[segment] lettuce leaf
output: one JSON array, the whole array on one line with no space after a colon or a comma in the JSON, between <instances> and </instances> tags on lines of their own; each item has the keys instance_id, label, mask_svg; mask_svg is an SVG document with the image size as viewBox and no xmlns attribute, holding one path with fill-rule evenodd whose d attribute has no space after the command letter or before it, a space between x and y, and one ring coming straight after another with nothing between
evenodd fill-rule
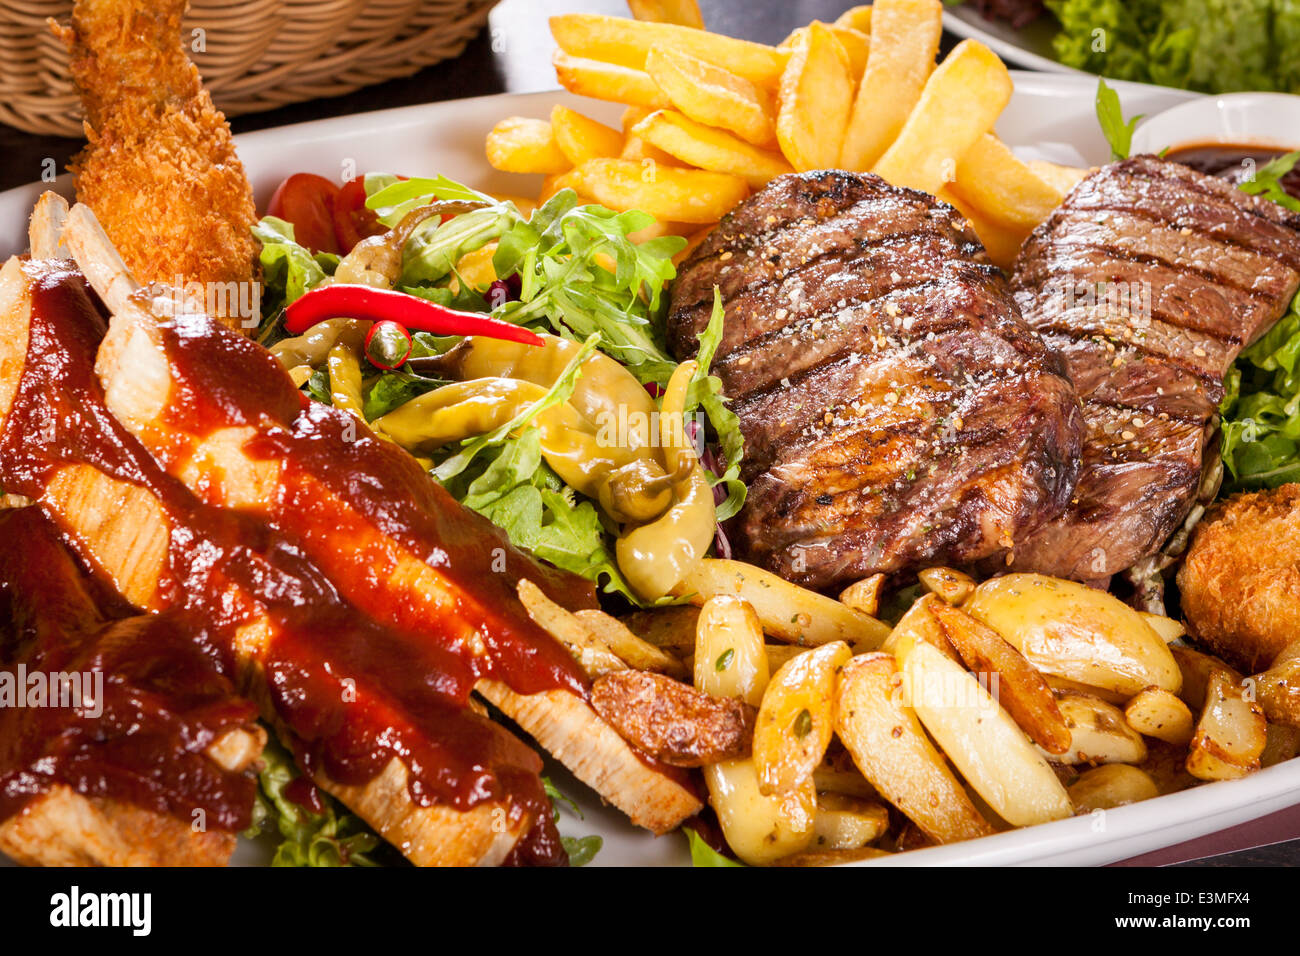
<instances>
[{"instance_id":1,"label":"lettuce leaf","mask_svg":"<svg viewBox=\"0 0 1300 956\"><path fill-rule=\"evenodd\" d=\"M271 320L271 328L278 326L277 319L284 308L334 273L339 261L339 256L326 253L315 254L295 241L293 224L275 217L266 216L253 226L252 232L261 243L260 262L262 269L262 302L263 316Z\"/></svg>"},{"instance_id":2,"label":"lettuce leaf","mask_svg":"<svg viewBox=\"0 0 1300 956\"><path fill-rule=\"evenodd\" d=\"M717 521L725 521L741 511L748 491L738 475L744 454L744 441L738 417L721 394L722 384L718 377L710 374L713 360L722 338L724 313L719 291L715 286L713 306L709 322L699 338L698 368L689 385L685 410L688 417L697 409L702 409L714 431L725 463L725 470L719 475L706 468L711 486L725 485L726 497L717 507Z\"/></svg>"},{"instance_id":3,"label":"lettuce leaf","mask_svg":"<svg viewBox=\"0 0 1300 956\"><path fill-rule=\"evenodd\" d=\"M743 867L744 865L717 852L693 829L684 827L683 831L688 839L693 867Z\"/></svg>"},{"instance_id":4,"label":"lettuce leaf","mask_svg":"<svg viewBox=\"0 0 1300 956\"><path fill-rule=\"evenodd\" d=\"M1300 296L1296 297L1289 312L1265 335L1243 352L1225 382L1226 396L1222 404L1222 455L1229 474L1227 489L1271 488L1300 479Z\"/></svg>"}]
</instances>

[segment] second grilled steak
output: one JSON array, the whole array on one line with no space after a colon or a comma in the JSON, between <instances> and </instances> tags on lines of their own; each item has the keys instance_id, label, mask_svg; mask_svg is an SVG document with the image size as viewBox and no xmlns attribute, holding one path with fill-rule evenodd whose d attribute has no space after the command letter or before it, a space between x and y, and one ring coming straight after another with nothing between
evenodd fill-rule
<instances>
[{"instance_id":1,"label":"second grilled steak","mask_svg":"<svg viewBox=\"0 0 1300 956\"><path fill-rule=\"evenodd\" d=\"M895 188L873 175L823 171L781 177L732 211L690 257L673 287L668 332L677 355L691 356L710 313L714 285L721 291L727 318L715 368L740 418L746 442L744 473L751 495L738 521L738 549L751 560L801 584L821 588L878 572L898 572L932 563L967 563L994 554L1064 509L1075 481L1082 431L1079 402L1059 360L1024 323L1001 275L987 260L975 234L955 210L925 193Z\"/></svg>"},{"instance_id":2,"label":"second grilled steak","mask_svg":"<svg viewBox=\"0 0 1300 956\"><path fill-rule=\"evenodd\" d=\"M1063 357L1083 402L1087 433L1079 483L1067 512L1015 547L1014 566L1082 580L1104 579L1157 552L1188 514L1208 463L1217 463L1216 425L1225 374L1242 349L1284 315L1300 282L1300 218L1217 179L1150 155L1107 166L1085 179L1024 246L1016 265L1013 289L1026 318Z\"/></svg>"}]
</instances>

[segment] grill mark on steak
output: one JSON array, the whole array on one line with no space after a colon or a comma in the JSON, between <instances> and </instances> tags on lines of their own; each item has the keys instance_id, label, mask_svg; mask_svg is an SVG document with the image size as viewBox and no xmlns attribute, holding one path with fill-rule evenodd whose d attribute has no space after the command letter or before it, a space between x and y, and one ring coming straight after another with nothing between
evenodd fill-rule
<instances>
[{"instance_id":1,"label":"grill mark on steak","mask_svg":"<svg viewBox=\"0 0 1300 956\"><path fill-rule=\"evenodd\" d=\"M751 560L804 585L825 587L880 571L898 572L930 563L968 563L997 551L1064 508L1074 481L1082 432L1081 408L1061 362L1024 323L1001 274L989 264L970 226L950 207L921 192L897 189L875 176L829 171L783 176L735 209L689 258L672 290L668 339L681 358L694 354L709 313L715 283L722 294L727 319L715 367L740 419L747 445L742 477L750 484L749 502L733 528L739 551Z\"/></svg>"},{"instance_id":2,"label":"grill mark on steak","mask_svg":"<svg viewBox=\"0 0 1300 956\"><path fill-rule=\"evenodd\" d=\"M1016 297L1029 323L1062 355L1081 398L1087 429L1080 478L1068 511L1016 544L1011 565L1084 580L1101 580L1155 553L1189 513L1205 469L1216 454L1217 406L1223 395L1223 377L1242 350L1285 313L1300 284L1300 216L1183 166L1146 155L1108 166L1087 177L1023 247L1012 279ZM1070 306L1065 300L1069 286L1136 283L1148 297L1150 320L1138 333L1122 310Z\"/></svg>"}]
</instances>

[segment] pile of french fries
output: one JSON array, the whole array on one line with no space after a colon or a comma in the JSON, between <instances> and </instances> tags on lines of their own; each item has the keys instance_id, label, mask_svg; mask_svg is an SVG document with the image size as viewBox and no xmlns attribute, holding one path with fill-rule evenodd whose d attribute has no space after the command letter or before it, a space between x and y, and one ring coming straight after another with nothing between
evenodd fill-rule
<instances>
[{"instance_id":1,"label":"pile of french fries","mask_svg":"<svg viewBox=\"0 0 1300 956\"><path fill-rule=\"evenodd\" d=\"M1294 756L1300 747L1300 641L1263 674L1245 678L1224 662L1185 645L1179 621L1135 611L1107 592L1039 574L1010 574L979 583L960 571L936 567L920 574L923 592L892 628L877 618L885 578L878 576L856 583L834 598L808 591L744 562L706 558L678 589L687 605L638 611L618 621L596 610L569 614L524 581L520 595L535 620L568 646L593 677L630 667L668 674L714 697L735 697L757 708L750 756L703 767L711 802L731 850L749 865L814 865L858 860L1106 810L1210 781L1236 778Z\"/></svg>"},{"instance_id":2,"label":"pile of french fries","mask_svg":"<svg viewBox=\"0 0 1300 956\"><path fill-rule=\"evenodd\" d=\"M964 41L936 66L942 22L942 0L886 0L849 9L833 23L811 22L774 47L706 32L695 0L632 0L634 19L580 14L552 17L551 28L558 47L554 61L560 84L573 93L626 105L619 130L558 104L548 118L513 117L500 122L487 137L487 157L497 170L545 175L540 201L567 187L583 198L620 210L637 208L656 216L660 225L646 235L681 234L696 242L747 194L786 172L828 168L875 172L893 184L925 190L955 205L974 227L996 264L1008 268L1029 232L1046 218L1087 171L1017 158L991 131L1013 92L1010 74L996 55L978 42Z\"/></svg>"}]
</instances>

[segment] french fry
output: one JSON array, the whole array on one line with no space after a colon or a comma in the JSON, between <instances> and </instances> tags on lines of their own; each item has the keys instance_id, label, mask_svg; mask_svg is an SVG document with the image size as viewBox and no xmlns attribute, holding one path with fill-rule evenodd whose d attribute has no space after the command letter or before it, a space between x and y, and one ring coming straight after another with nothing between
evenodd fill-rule
<instances>
[{"instance_id":1,"label":"french fry","mask_svg":"<svg viewBox=\"0 0 1300 956\"><path fill-rule=\"evenodd\" d=\"M530 618L567 648L591 678L618 671L628 669L628 665L616 655L579 620L571 613L548 598L537 585L527 579L520 579L517 589L519 598Z\"/></svg>"},{"instance_id":2,"label":"french fry","mask_svg":"<svg viewBox=\"0 0 1300 956\"><path fill-rule=\"evenodd\" d=\"M646 160L669 166L680 166L684 164L678 158L646 141L641 136L630 134L626 137L620 158L640 163Z\"/></svg>"},{"instance_id":3,"label":"french fry","mask_svg":"<svg viewBox=\"0 0 1300 956\"><path fill-rule=\"evenodd\" d=\"M807 646L816 646L842 640L854 647L878 646L890 635L889 625L826 596L802 588L758 567L737 561L705 558L678 586L677 592L692 603L701 604L710 597L732 595L744 598L755 609L766 633L780 640Z\"/></svg>"},{"instance_id":4,"label":"french fry","mask_svg":"<svg viewBox=\"0 0 1300 956\"><path fill-rule=\"evenodd\" d=\"M704 29L704 21L697 0L628 0L628 5L634 18L638 20L673 24L700 29Z\"/></svg>"},{"instance_id":5,"label":"french fry","mask_svg":"<svg viewBox=\"0 0 1300 956\"><path fill-rule=\"evenodd\" d=\"M1156 738L1173 744L1184 745L1189 743L1193 734L1195 718L1188 706L1176 695L1160 688L1150 687L1134 696L1124 708L1125 717L1130 727L1143 735Z\"/></svg>"},{"instance_id":6,"label":"french fry","mask_svg":"<svg viewBox=\"0 0 1300 956\"><path fill-rule=\"evenodd\" d=\"M920 640L913 644L901 664L904 677L904 696L927 731L966 780L1001 818L1015 826L1026 826L1071 816L1071 802L1054 772L1011 717L969 673L930 644Z\"/></svg>"},{"instance_id":7,"label":"french fry","mask_svg":"<svg viewBox=\"0 0 1300 956\"><path fill-rule=\"evenodd\" d=\"M645 71L570 55L558 49L553 56L553 63L559 84L567 90L578 95L636 106L651 110L671 107L671 103Z\"/></svg>"},{"instance_id":8,"label":"french fry","mask_svg":"<svg viewBox=\"0 0 1300 956\"><path fill-rule=\"evenodd\" d=\"M712 128L674 111L656 111L633 128L634 135L676 158L699 168L743 177L752 188L759 189L775 177L792 172L792 168L780 154L761 149L723 130Z\"/></svg>"},{"instance_id":9,"label":"french fry","mask_svg":"<svg viewBox=\"0 0 1300 956\"><path fill-rule=\"evenodd\" d=\"M894 185L916 188L933 194L956 177L957 162L992 126L1011 98L1013 84L1005 64L987 47L973 40L963 40L929 77L915 108L907 119L898 137L871 170Z\"/></svg>"},{"instance_id":10,"label":"french fry","mask_svg":"<svg viewBox=\"0 0 1300 956\"><path fill-rule=\"evenodd\" d=\"M746 863L760 866L805 849L812 839L816 813L816 796L811 776L792 792L778 796L765 796L760 790L758 774L752 757L708 765L703 770L710 798L729 846ZM717 697L737 697L756 706L761 703L769 678L761 628L756 614L745 601L732 597L718 597L706 602L699 615L694 662L694 682L697 689Z\"/></svg>"},{"instance_id":11,"label":"french fry","mask_svg":"<svg viewBox=\"0 0 1300 956\"><path fill-rule=\"evenodd\" d=\"M962 608L1000 633L1042 672L1132 696L1152 684L1176 693L1182 685L1182 675L1168 646L1134 610L1108 593L1085 585L1037 574L1014 573L981 583Z\"/></svg>"},{"instance_id":12,"label":"french fry","mask_svg":"<svg viewBox=\"0 0 1300 956\"><path fill-rule=\"evenodd\" d=\"M839 39L825 25L814 22L796 42L781 80L776 130L781 150L797 171L832 167L837 165L852 104L854 85L848 57Z\"/></svg>"},{"instance_id":13,"label":"french fry","mask_svg":"<svg viewBox=\"0 0 1300 956\"><path fill-rule=\"evenodd\" d=\"M839 600L846 605L874 617L879 613L880 599L886 580L886 575L878 573L856 582L843 590L839 596Z\"/></svg>"},{"instance_id":14,"label":"french fry","mask_svg":"<svg viewBox=\"0 0 1300 956\"><path fill-rule=\"evenodd\" d=\"M856 30L866 35L870 36L872 32L872 19L873 9L872 5L859 5L850 8L843 13L834 21L834 25Z\"/></svg>"},{"instance_id":15,"label":"french fry","mask_svg":"<svg viewBox=\"0 0 1300 956\"><path fill-rule=\"evenodd\" d=\"M488 135L486 142L486 156L493 168L507 172L553 174L563 173L572 166L558 146L550 123L543 120L520 117L510 117L498 123Z\"/></svg>"},{"instance_id":16,"label":"french fry","mask_svg":"<svg viewBox=\"0 0 1300 956\"><path fill-rule=\"evenodd\" d=\"M1159 795L1158 787L1150 775L1136 767L1123 764L1107 764L1086 770L1068 786L1068 793L1077 813L1088 813L1099 809L1104 810L1143 801Z\"/></svg>"},{"instance_id":17,"label":"french fry","mask_svg":"<svg viewBox=\"0 0 1300 956\"><path fill-rule=\"evenodd\" d=\"M851 657L849 646L843 642L834 642L797 656L783 665L772 677L763 696L754 727L753 758L760 782L760 792L766 795L788 794L811 780L814 769L821 763L833 733L833 700L838 671Z\"/></svg>"},{"instance_id":18,"label":"french fry","mask_svg":"<svg viewBox=\"0 0 1300 956\"><path fill-rule=\"evenodd\" d=\"M537 205L542 205L563 189L575 189L574 182L571 170L561 174L549 176L545 178L538 198ZM579 195L579 205L588 204L591 200Z\"/></svg>"},{"instance_id":19,"label":"french fry","mask_svg":"<svg viewBox=\"0 0 1300 956\"><path fill-rule=\"evenodd\" d=\"M676 50L656 48L647 57L645 69L678 111L701 124L731 131L746 141L758 146L774 144L776 137L771 115L773 108L770 95L755 84L725 69Z\"/></svg>"},{"instance_id":20,"label":"french fry","mask_svg":"<svg viewBox=\"0 0 1300 956\"><path fill-rule=\"evenodd\" d=\"M570 14L550 18L551 32L562 51L575 56L589 58L644 71L648 54L655 48L673 49L729 70L759 85L774 88L779 80L786 61L786 55L772 47L679 25L630 20L602 15Z\"/></svg>"},{"instance_id":21,"label":"french fry","mask_svg":"<svg viewBox=\"0 0 1300 956\"><path fill-rule=\"evenodd\" d=\"M864 73L854 79L860 79L839 161L841 168L858 171L870 170L898 136L920 98L924 87L934 68L942 29L942 5L940 0L878 0L864 15L847 11L837 22L846 27L865 19L870 31L871 45Z\"/></svg>"},{"instance_id":22,"label":"french fry","mask_svg":"<svg viewBox=\"0 0 1300 956\"><path fill-rule=\"evenodd\" d=\"M812 846L820 851L853 850L868 846L885 834L889 825L888 809L878 801L861 799L837 793L818 793L817 798L817 810Z\"/></svg>"},{"instance_id":23,"label":"french fry","mask_svg":"<svg viewBox=\"0 0 1300 956\"><path fill-rule=\"evenodd\" d=\"M870 36L855 29L837 24L832 24L828 27L840 41L849 60L850 76L855 87L864 75L869 55L871 41Z\"/></svg>"},{"instance_id":24,"label":"french fry","mask_svg":"<svg viewBox=\"0 0 1300 956\"><path fill-rule=\"evenodd\" d=\"M623 148L625 138L619 132L562 105L556 105L552 110L551 125L556 144L568 161L570 166L575 167L590 159L619 156Z\"/></svg>"},{"instance_id":25,"label":"french fry","mask_svg":"<svg viewBox=\"0 0 1300 956\"><path fill-rule=\"evenodd\" d=\"M970 670L991 680L996 675L998 701L1031 739L1050 754L1064 754L1071 745L1071 733L1050 688L1040 673L1010 644L991 628L962 611L940 600L929 604L929 612L935 616L943 632Z\"/></svg>"},{"instance_id":26,"label":"french fry","mask_svg":"<svg viewBox=\"0 0 1300 956\"><path fill-rule=\"evenodd\" d=\"M749 190L744 179L726 174L664 166L647 160L639 162L621 159L594 159L571 171L573 188L581 194L591 196L596 202L616 210L640 209L659 219L688 223L714 223L746 196Z\"/></svg>"},{"instance_id":27,"label":"french fry","mask_svg":"<svg viewBox=\"0 0 1300 956\"><path fill-rule=\"evenodd\" d=\"M1185 768L1192 776L1202 780L1219 780L1239 778L1260 768L1262 754L1267 742L1267 723L1261 707L1248 696L1245 686L1233 678L1225 668L1212 672L1207 685L1205 703L1195 730Z\"/></svg>"},{"instance_id":28,"label":"french fry","mask_svg":"<svg viewBox=\"0 0 1300 956\"><path fill-rule=\"evenodd\" d=\"M902 703L900 690L902 679L893 656L877 652L856 656L842 668L836 696L835 716L836 732L863 775L883 797L905 814L935 843L950 843L992 834L995 830L979 813L939 752L931 744L914 712Z\"/></svg>"},{"instance_id":29,"label":"french fry","mask_svg":"<svg viewBox=\"0 0 1300 956\"><path fill-rule=\"evenodd\" d=\"M661 673L684 679L686 672L680 661L654 645L640 639L625 625L617 619L598 610L574 611L574 617L593 635L617 656L633 668Z\"/></svg>"},{"instance_id":30,"label":"french fry","mask_svg":"<svg viewBox=\"0 0 1300 956\"><path fill-rule=\"evenodd\" d=\"M986 133L959 159L951 188L960 196L992 222L1014 229L1032 229L1046 220L1064 199L1065 192L1040 177L993 134Z\"/></svg>"},{"instance_id":31,"label":"french fry","mask_svg":"<svg viewBox=\"0 0 1300 956\"><path fill-rule=\"evenodd\" d=\"M1300 640L1289 644L1277 655L1268 670L1250 679L1254 682L1256 696L1269 721L1293 727L1300 727Z\"/></svg>"},{"instance_id":32,"label":"french fry","mask_svg":"<svg viewBox=\"0 0 1300 956\"><path fill-rule=\"evenodd\" d=\"M625 137L628 135L633 127L647 117L653 111L642 107L634 106L628 106L621 115L620 124Z\"/></svg>"},{"instance_id":33,"label":"french fry","mask_svg":"<svg viewBox=\"0 0 1300 956\"><path fill-rule=\"evenodd\" d=\"M1022 246L1031 231L1022 227L1012 228L995 223L986 217L948 187L942 187L937 195L958 210L968 221L988 253L990 261L1004 270L1011 270Z\"/></svg>"},{"instance_id":34,"label":"french fry","mask_svg":"<svg viewBox=\"0 0 1300 956\"><path fill-rule=\"evenodd\" d=\"M1068 193L1092 171L1088 169L1073 167L1040 160L1030 160L1027 164L1030 169L1041 178L1051 184L1064 195Z\"/></svg>"},{"instance_id":35,"label":"french fry","mask_svg":"<svg viewBox=\"0 0 1300 956\"><path fill-rule=\"evenodd\" d=\"M1098 698L1085 694L1063 692L1057 694L1058 705L1070 733L1070 741L1066 752L1050 755L1053 761L1068 765L1118 763L1136 764L1145 761L1148 752L1146 745L1140 734L1127 724L1123 710Z\"/></svg>"},{"instance_id":36,"label":"french fry","mask_svg":"<svg viewBox=\"0 0 1300 956\"><path fill-rule=\"evenodd\" d=\"M687 237L688 239L687 245L679 252L673 256L673 262L675 266L679 267L712 232L713 226L709 225Z\"/></svg>"},{"instance_id":37,"label":"french fry","mask_svg":"<svg viewBox=\"0 0 1300 956\"><path fill-rule=\"evenodd\" d=\"M938 594L948 605L960 605L973 591L977 583L968 574L949 568L935 567L922 570L918 576L921 584L929 591Z\"/></svg>"}]
</instances>

